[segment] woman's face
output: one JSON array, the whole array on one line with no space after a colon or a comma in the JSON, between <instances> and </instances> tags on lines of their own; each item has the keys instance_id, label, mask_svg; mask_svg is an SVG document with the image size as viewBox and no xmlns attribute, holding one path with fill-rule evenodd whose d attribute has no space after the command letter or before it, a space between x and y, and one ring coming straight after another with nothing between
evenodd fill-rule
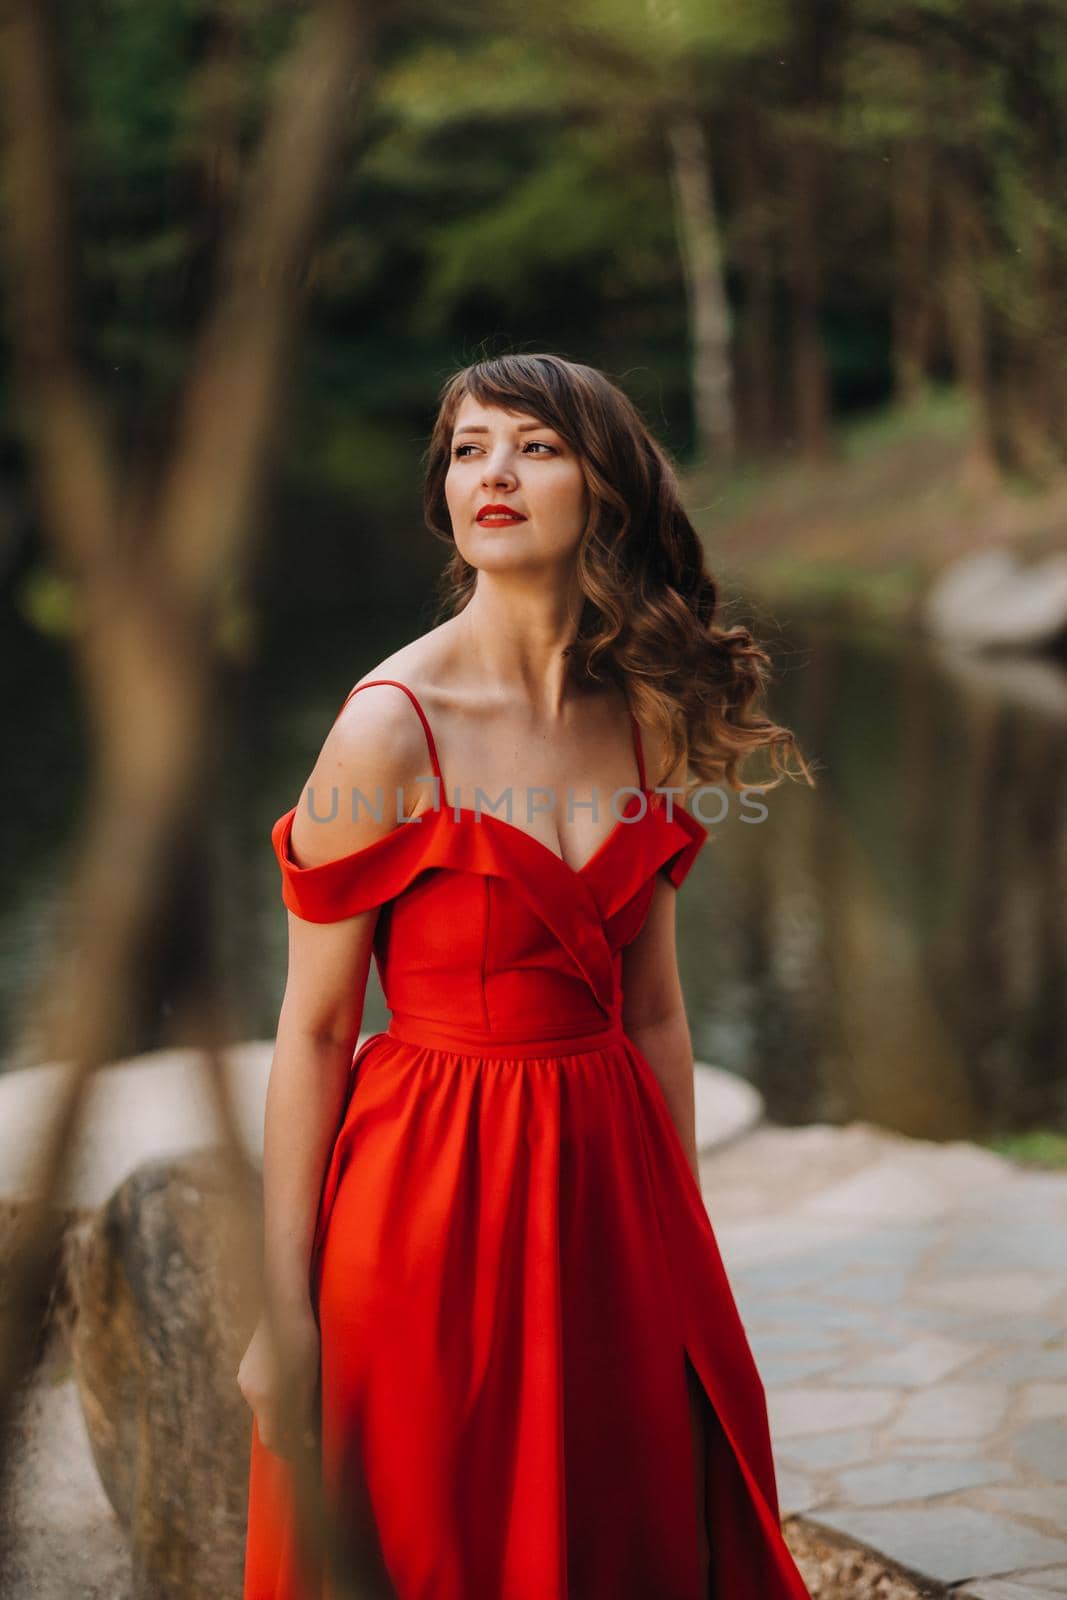
<instances>
[{"instance_id":1,"label":"woman's face","mask_svg":"<svg viewBox=\"0 0 1067 1600\"><path fill-rule=\"evenodd\" d=\"M503 571L526 567L569 563L576 551L586 523L588 496L578 457L560 435L533 416L483 405L466 395L460 405L454 424L450 464L445 480L445 494L456 544L463 558L477 569ZM497 517L483 508L504 507L514 518Z\"/></svg>"}]
</instances>

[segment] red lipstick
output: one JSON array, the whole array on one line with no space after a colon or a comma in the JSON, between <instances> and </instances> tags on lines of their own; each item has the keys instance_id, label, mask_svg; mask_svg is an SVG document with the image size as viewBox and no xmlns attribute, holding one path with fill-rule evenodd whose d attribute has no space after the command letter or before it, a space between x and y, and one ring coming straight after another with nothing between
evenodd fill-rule
<instances>
[{"instance_id":1,"label":"red lipstick","mask_svg":"<svg viewBox=\"0 0 1067 1600\"><path fill-rule=\"evenodd\" d=\"M478 512L476 520L482 522L490 520L495 522L499 521L499 525L503 525L507 522L517 522L526 520L525 516L507 505L492 504L482 505Z\"/></svg>"}]
</instances>

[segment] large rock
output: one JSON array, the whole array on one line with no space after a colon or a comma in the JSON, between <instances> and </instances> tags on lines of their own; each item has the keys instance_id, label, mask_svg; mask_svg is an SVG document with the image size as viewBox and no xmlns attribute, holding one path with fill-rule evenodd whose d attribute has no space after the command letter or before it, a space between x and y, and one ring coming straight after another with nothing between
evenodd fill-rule
<instances>
[{"instance_id":1,"label":"large rock","mask_svg":"<svg viewBox=\"0 0 1067 1600\"><path fill-rule=\"evenodd\" d=\"M125 1060L97 1070L88 1089L80 1125L65 1158L57 1204L66 1227L80 1226L141 1163L212 1147L220 1141L218 1111L201 1055L195 1049L168 1049ZM0 1304L3 1299L5 1270L21 1238L28 1199L37 1188L40 1153L66 1086L68 1066L57 1061L0 1073ZM747 1132L763 1115L763 1101L753 1086L731 1073L698 1061L695 1068L696 1135L702 1154ZM266 1093L274 1047L272 1041L243 1041L223 1051L223 1077L243 1151L248 1161L260 1165ZM63 1316L69 1293L64 1249L57 1255L51 1310ZM372 1035L365 1031L358 1037L357 1048Z\"/></svg>"},{"instance_id":2,"label":"large rock","mask_svg":"<svg viewBox=\"0 0 1067 1600\"><path fill-rule=\"evenodd\" d=\"M79 1236L71 1267L75 1308L71 1336L74 1367L93 1456L105 1490L131 1540L134 1600L190 1600L194 1596L238 1600L242 1590L251 1416L235 1379L257 1315L252 1267L260 1256L258 1177L235 1174L230 1157L211 1150L144 1164L128 1176Z\"/></svg>"},{"instance_id":3,"label":"large rock","mask_svg":"<svg viewBox=\"0 0 1067 1600\"><path fill-rule=\"evenodd\" d=\"M194 1049L166 1049L131 1058L97 1070L88 1089L80 1125L64 1163L59 1207L70 1220L88 1215L105 1202L121 1182L143 1162L214 1146L220 1139L217 1107L201 1054ZM16 1230L19 1215L36 1187L39 1155L66 1086L68 1067L54 1062L0 1072L0 1268L4 1261L3 1238ZM733 1074L699 1061L695 1064L697 1144L705 1151L748 1130L763 1116L763 1103L756 1089ZM223 1052L223 1076L243 1150L250 1161L260 1164L266 1093L275 1043L249 1040L232 1045ZM365 1030L357 1039L357 1049L372 1035Z\"/></svg>"},{"instance_id":4,"label":"large rock","mask_svg":"<svg viewBox=\"0 0 1067 1600\"><path fill-rule=\"evenodd\" d=\"M170 1049L135 1057L97 1070L88 1088L79 1127L64 1157L61 1186L56 1201L64 1233L49 1273L49 1286L39 1320L64 1325L72 1313L68 1259L77 1234L124 1180L144 1162L214 1147L221 1141L218 1111L201 1053L193 1049ZM53 1062L0 1073L0 1305L4 1300L6 1278L25 1234L28 1201L38 1188L40 1155L66 1088L69 1069L65 1063ZM264 1103L274 1045L268 1041L245 1041L224 1051L224 1078L244 1156L256 1165L261 1162Z\"/></svg>"},{"instance_id":5,"label":"large rock","mask_svg":"<svg viewBox=\"0 0 1067 1600\"><path fill-rule=\"evenodd\" d=\"M974 552L949 565L933 583L924 600L925 625L935 636L974 648L1041 649L1067 636L1067 552L1059 552L1029 565L1023 565L1011 549L999 547Z\"/></svg>"},{"instance_id":6,"label":"large rock","mask_svg":"<svg viewBox=\"0 0 1067 1600\"><path fill-rule=\"evenodd\" d=\"M174 1048L132 1057L96 1070L88 1087L78 1130L64 1161L59 1207L71 1218L93 1212L131 1172L145 1161L218 1145L220 1138L217 1106L202 1054L193 1048ZM40 1152L67 1087L69 1067L60 1061L0 1072L0 1208L15 1212L35 1189ZM275 1045L267 1040L236 1043L222 1052L224 1081L245 1155L256 1163L260 1160L266 1089Z\"/></svg>"}]
</instances>

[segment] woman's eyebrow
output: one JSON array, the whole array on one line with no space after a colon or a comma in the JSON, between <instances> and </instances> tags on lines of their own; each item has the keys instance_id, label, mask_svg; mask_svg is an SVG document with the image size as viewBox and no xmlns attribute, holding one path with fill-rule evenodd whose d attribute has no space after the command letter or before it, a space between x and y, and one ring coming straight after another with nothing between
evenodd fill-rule
<instances>
[{"instance_id":1,"label":"woman's eyebrow","mask_svg":"<svg viewBox=\"0 0 1067 1600\"><path fill-rule=\"evenodd\" d=\"M534 431L557 431L548 424L536 422L519 425L517 432ZM486 433L490 431L485 425L466 425L456 430L456 436L461 433Z\"/></svg>"}]
</instances>

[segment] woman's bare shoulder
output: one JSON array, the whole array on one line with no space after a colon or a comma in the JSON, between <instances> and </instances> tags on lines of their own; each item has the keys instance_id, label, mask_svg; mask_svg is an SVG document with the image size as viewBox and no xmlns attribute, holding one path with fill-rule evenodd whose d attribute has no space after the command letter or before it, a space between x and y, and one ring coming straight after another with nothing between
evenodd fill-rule
<instances>
[{"instance_id":1,"label":"woman's bare shoulder","mask_svg":"<svg viewBox=\"0 0 1067 1600\"><path fill-rule=\"evenodd\" d=\"M421 705L426 693L431 665L417 647L424 641L416 640L365 674L354 687L328 730L302 792L291 834L295 853L303 865L315 865L353 853L400 826L403 818L433 802L432 771L426 732L408 694L397 683L410 688Z\"/></svg>"},{"instance_id":2,"label":"woman's bare shoulder","mask_svg":"<svg viewBox=\"0 0 1067 1600\"><path fill-rule=\"evenodd\" d=\"M425 741L414 713L406 700L402 707L386 696L401 700L399 691L380 688L353 697L328 732L297 803L291 837L295 855L301 865L314 866L355 852L391 831L415 804L416 778L427 765Z\"/></svg>"}]
</instances>

